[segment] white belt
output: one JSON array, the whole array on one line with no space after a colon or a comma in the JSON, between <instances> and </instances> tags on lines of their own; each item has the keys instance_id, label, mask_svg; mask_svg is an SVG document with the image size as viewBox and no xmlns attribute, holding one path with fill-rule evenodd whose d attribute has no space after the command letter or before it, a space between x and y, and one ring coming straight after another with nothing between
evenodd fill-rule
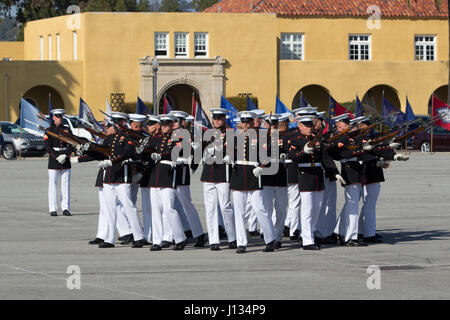
<instances>
[{"instance_id":1,"label":"white belt","mask_svg":"<svg viewBox=\"0 0 450 320\"><path fill-rule=\"evenodd\" d=\"M322 167L321 163L299 163L298 165L299 169L301 167Z\"/></svg>"},{"instance_id":2,"label":"white belt","mask_svg":"<svg viewBox=\"0 0 450 320\"><path fill-rule=\"evenodd\" d=\"M160 163L160 164L164 164L169 165L174 168L176 167L177 163L175 162L165 160L161 160Z\"/></svg>"},{"instance_id":3,"label":"white belt","mask_svg":"<svg viewBox=\"0 0 450 320\"><path fill-rule=\"evenodd\" d=\"M352 162L356 162L359 160L355 157L351 158L345 159L341 159L340 161L341 163Z\"/></svg>"},{"instance_id":4,"label":"white belt","mask_svg":"<svg viewBox=\"0 0 450 320\"><path fill-rule=\"evenodd\" d=\"M247 165L257 167L259 166L259 163L257 162L241 161L236 161L235 164L240 165Z\"/></svg>"},{"instance_id":5,"label":"white belt","mask_svg":"<svg viewBox=\"0 0 450 320\"><path fill-rule=\"evenodd\" d=\"M67 147L63 147L65 148L53 148L55 152L56 151L58 152L62 151L66 151L67 149Z\"/></svg>"},{"instance_id":6,"label":"white belt","mask_svg":"<svg viewBox=\"0 0 450 320\"><path fill-rule=\"evenodd\" d=\"M283 162L286 164L290 164L294 162L293 161L289 159L287 159Z\"/></svg>"},{"instance_id":7,"label":"white belt","mask_svg":"<svg viewBox=\"0 0 450 320\"><path fill-rule=\"evenodd\" d=\"M188 165L189 164L189 160L186 158L178 158L177 161L177 163L180 163Z\"/></svg>"}]
</instances>

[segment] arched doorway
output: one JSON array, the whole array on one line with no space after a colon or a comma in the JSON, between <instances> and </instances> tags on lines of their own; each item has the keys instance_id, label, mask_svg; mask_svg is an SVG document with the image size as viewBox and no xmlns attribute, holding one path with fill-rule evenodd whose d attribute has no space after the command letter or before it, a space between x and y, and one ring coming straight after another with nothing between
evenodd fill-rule
<instances>
[{"instance_id":1,"label":"arched doorway","mask_svg":"<svg viewBox=\"0 0 450 320\"><path fill-rule=\"evenodd\" d=\"M397 90L392 87L388 85L378 85L369 89L365 94L362 101L367 113L376 114L374 115L380 116L382 113L382 103L383 93L385 99L396 108L400 109L401 104L399 99Z\"/></svg>"},{"instance_id":2,"label":"arched doorway","mask_svg":"<svg viewBox=\"0 0 450 320\"><path fill-rule=\"evenodd\" d=\"M299 90L295 96L292 103L292 109L300 108L300 102L301 96L309 102L313 107L317 107L321 111L327 111L329 106L329 97L330 93L328 89L322 86L318 85L308 85Z\"/></svg>"},{"instance_id":3,"label":"arched doorway","mask_svg":"<svg viewBox=\"0 0 450 320\"><path fill-rule=\"evenodd\" d=\"M49 100L51 96L51 99L53 108L64 108L64 103L62 98L58 91L53 88L49 86L44 85L40 85L32 88L25 92L24 96L23 94L24 99L36 106L43 114L48 114L49 110Z\"/></svg>"},{"instance_id":4,"label":"arched doorway","mask_svg":"<svg viewBox=\"0 0 450 320\"><path fill-rule=\"evenodd\" d=\"M159 114L162 114L164 111L164 99L167 99L171 106L173 110L180 110L192 114L193 97L201 106L200 96L198 91L193 87L189 85L185 84L177 84L170 87L162 94L160 99L158 103L159 105Z\"/></svg>"},{"instance_id":5,"label":"arched doorway","mask_svg":"<svg viewBox=\"0 0 450 320\"><path fill-rule=\"evenodd\" d=\"M446 103L447 103L448 99L448 85L444 85L435 90L433 92L430 96L428 103L428 114L431 114L432 112L432 95L433 95L440 100Z\"/></svg>"}]
</instances>

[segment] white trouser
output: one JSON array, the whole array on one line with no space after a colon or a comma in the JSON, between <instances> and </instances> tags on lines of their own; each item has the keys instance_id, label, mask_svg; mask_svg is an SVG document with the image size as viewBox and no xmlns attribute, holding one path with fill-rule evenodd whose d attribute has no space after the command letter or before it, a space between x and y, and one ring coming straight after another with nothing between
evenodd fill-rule
<instances>
[{"instance_id":1,"label":"white trouser","mask_svg":"<svg viewBox=\"0 0 450 320\"><path fill-rule=\"evenodd\" d=\"M174 209L176 210L178 214L183 227L183 230L186 231L191 230L191 226L190 225L187 217L185 211L185 209L180 201L178 196L176 196L174 204Z\"/></svg>"},{"instance_id":2,"label":"white trouser","mask_svg":"<svg viewBox=\"0 0 450 320\"><path fill-rule=\"evenodd\" d=\"M132 231L128 217L122 204L118 200L117 205L117 219L116 226L120 237L127 235L132 234Z\"/></svg>"},{"instance_id":3,"label":"white trouser","mask_svg":"<svg viewBox=\"0 0 450 320\"><path fill-rule=\"evenodd\" d=\"M211 244L220 244L219 229L218 230L219 222L219 218L220 214L219 211L223 214L225 230L228 238L228 242L236 241L236 232L234 218L234 214L230 199L230 183L203 183L204 198L204 202L206 214L206 220L209 242Z\"/></svg>"},{"instance_id":4,"label":"white trouser","mask_svg":"<svg viewBox=\"0 0 450 320\"><path fill-rule=\"evenodd\" d=\"M267 208L269 216L272 220L274 226L275 232L275 238L278 242L282 240L287 211L288 200L287 187L281 187L263 186L263 196L267 201L268 206ZM274 208L276 213L274 215Z\"/></svg>"},{"instance_id":5,"label":"white trouser","mask_svg":"<svg viewBox=\"0 0 450 320\"><path fill-rule=\"evenodd\" d=\"M108 232L107 216L106 207L106 202L105 198L104 189L103 187L99 187L98 192L99 190L99 204L100 206L98 224L98 230L96 238L102 239L103 241L106 237Z\"/></svg>"},{"instance_id":6,"label":"white trouser","mask_svg":"<svg viewBox=\"0 0 450 320\"><path fill-rule=\"evenodd\" d=\"M220 207L218 207L218 222L219 226L224 227L225 227L222 211Z\"/></svg>"},{"instance_id":7,"label":"white trouser","mask_svg":"<svg viewBox=\"0 0 450 320\"><path fill-rule=\"evenodd\" d=\"M245 218L245 222L249 223L248 224L248 228L249 232L253 232L257 231L257 215L254 209L250 200L250 198L248 198L246 205L244 220Z\"/></svg>"},{"instance_id":8,"label":"white trouser","mask_svg":"<svg viewBox=\"0 0 450 320\"><path fill-rule=\"evenodd\" d=\"M184 232L178 213L174 208L174 204L176 196L176 190L171 188L152 188L150 192L151 196L152 218L152 236L154 245L161 245L163 240L163 212L167 215L167 219L174 238L176 243L180 243L186 240Z\"/></svg>"},{"instance_id":9,"label":"white trouser","mask_svg":"<svg viewBox=\"0 0 450 320\"><path fill-rule=\"evenodd\" d=\"M193 238L197 238L204 233L198 212L192 202L190 190L190 186L179 186L176 188L177 196L181 203L192 231Z\"/></svg>"},{"instance_id":10,"label":"white trouser","mask_svg":"<svg viewBox=\"0 0 450 320\"><path fill-rule=\"evenodd\" d=\"M361 185L357 184L352 184L344 187L345 192L345 203L342 209L336 224L335 233L345 236L345 241L353 240L357 240L358 230L358 221L359 201L361 194Z\"/></svg>"},{"instance_id":11,"label":"white trouser","mask_svg":"<svg viewBox=\"0 0 450 320\"><path fill-rule=\"evenodd\" d=\"M275 231L271 219L267 210L268 202L262 195L262 190L258 190L254 191L232 191L234 208L237 243L238 246L247 246L247 240L244 215L245 216L248 199L250 199L253 210L256 212L257 218L264 236L265 243L267 244L275 240Z\"/></svg>"},{"instance_id":12,"label":"white trouser","mask_svg":"<svg viewBox=\"0 0 450 320\"><path fill-rule=\"evenodd\" d=\"M137 209L131 199L131 188L129 184L104 184L105 199L107 203L108 221L108 233L105 242L114 244L115 238L115 229L117 221L118 211L118 207L117 203L120 202L129 220L134 239L136 241L142 240L144 237L143 230L139 218Z\"/></svg>"},{"instance_id":13,"label":"white trouser","mask_svg":"<svg viewBox=\"0 0 450 320\"><path fill-rule=\"evenodd\" d=\"M302 228L301 232L302 242L303 246L311 245L314 244L314 232L317 221L320 211L323 199L323 191L318 192L301 192L301 222Z\"/></svg>"},{"instance_id":14,"label":"white trouser","mask_svg":"<svg viewBox=\"0 0 450 320\"><path fill-rule=\"evenodd\" d=\"M49 181L48 192L49 212L58 212L58 206L57 202L58 197L58 193L57 189L58 185L58 181L61 180L61 207L62 211L66 210L70 211L70 187L71 169L61 170L48 170Z\"/></svg>"},{"instance_id":15,"label":"white trouser","mask_svg":"<svg viewBox=\"0 0 450 320\"><path fill-rule=\"evenodd\" d=\"M152 222L151 207L150 192L150 188L141 188L141 192L142 212L142 216L144 235L146 240L150 242L152 241L152 237L151 235L152 231L151 228Z\"/></svg>"},{"instance_id":16,"label":"white trouser","mask_svg":"<svg viewBox=\"0 0 450 320\"><path fill-rule=\"evenodd\" d=\"M327 178L325 178L324 181L325 186L323 200L318 220L316 226L316 234L318 237L325 238L332 234L336 225L336 212L337 190L337 186L336 181L331 181Z\"/></svg>"},{"instance_id":17,"label":"white trouser","mask_svg":"<svg viewBox=\"0 0 450 320\"><path fill-rule=\"evenodd\" d=\"M358 225L359 233L364 235L364 237L370 237L375 236L376 232L376 205L380 192L381 187L380 183L373 183L364 186L362 192L363 205L359 219Z\"/></svg>"},{"instance_id":18,"label":"white trouser","mask_svg":"<svg viewBox=\"0 0 450 320\"><path fill-rule=\"evenodd\" d=\"M300 219L300 212L301 198L299 190L299 184L289 184L288 187L288 210L286 219L285 224L286 226L290 227L290 236L293 236L296 230L301 230Z\"/></svg>"},{"instance_id":19,"label":"white trouser","mask_svg":"<svg viewBox=\"0 0 450 320\"><path fill-rule=\"evenodd\" d=\"M167 212L163 212L162 220L163 226L163 241L170 242L171 244L173 240L174 242L174 238L173 234L168 217ZM178 210L175 209L179 215L180 219L181 222L182 220Z\"/></svg>"},{"instance_id":20,"label":"white trouser","mask_svg":"<svg viewBox=\"0 0 450 320\"><path fill-rule=\"evenodd\" d=\"M131 184L131 199L132 201L135 205L136 207L138 194L139 188L139 184Z\"/></svg>"}]
</instances>

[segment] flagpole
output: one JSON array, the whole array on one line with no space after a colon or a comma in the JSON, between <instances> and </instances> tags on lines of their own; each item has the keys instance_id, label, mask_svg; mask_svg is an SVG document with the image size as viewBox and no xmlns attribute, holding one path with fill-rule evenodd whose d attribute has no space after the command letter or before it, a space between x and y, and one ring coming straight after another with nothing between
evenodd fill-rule
<instances>
[{"instance_id":1,"label":"flagpole","mask_svg":"<svg viewBox=\"0 0 450 320\"><path fill-rule=\"evenodd\" d=\"M383 108L384 94L384 90L382 90L382 94L381 109L381 116L383 119ZM381 121L380 126L380 132L382 132L383 121L382 123Z\"/></svg>"},{"instance_id":2,"label":"flagpole","mask_svg":"<svg viewBox=\"0 0 450 320\"><path fill-rule=\"evenodd\" d=\"M431 131L431 137L430 139L431 141L430 154L433 154L433 148L434 132L434 121L432 122ZM434 106L434 95L432 95L432 108L430 118L431 120L432 118Z\"/></svg>"},{"instance_id":3,"label":"flagpole","mask_svg":"<svg viewBox=\"0 0 450 320\"><path fill-rule=\"evenodd\" d=\"M405 142L405 150L406 154L409 154L408 149L408 139L406 139ZM407 92L406 93L406 100L408 104ZM406 107L405 109L405 115L406 113ZM405 132L408 132L408 128L407 126L407 131Z\"/></svg>"}]
</instances>

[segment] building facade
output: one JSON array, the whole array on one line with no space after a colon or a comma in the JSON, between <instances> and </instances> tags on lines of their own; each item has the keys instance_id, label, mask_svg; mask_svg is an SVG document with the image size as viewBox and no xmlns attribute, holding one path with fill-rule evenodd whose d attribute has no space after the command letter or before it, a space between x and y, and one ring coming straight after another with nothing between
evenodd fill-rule
<instances>
[{"instance_id":1,"label":"building facade","mask_svg":"<svg viewBox=\"0 0 450 320\"><path fill-rule=\"evenodd\" d=\"M269 112L275 109L276 95L289 107L298 107L301 94L320 110L327 110L330 95L340 102L353 102L357 94L365 105L379 111L383 94L390 103L405 110L407 96L416 114L428 114L430 96L434 93L442 99L447 100L449 43L447 9L445 5L438 11L433 11L434 0L417 0L426 7L411 11L388 7L391 1L341 1L337 7L343 3L379 3L381 14L380 21L367 12L367 7L359 8L357 14L351 11L337 12L316 5L315 10L298 7L280 9L273 6L268 9L254 6L257 1L225 0L201 13L85 13L29 22L26 27L22 54L9 48L7 44L0 44L0 54L12 61L0 61L0 84L0 119L16 120L19 115L20 98L24 97L46 113L50 93L54 107L64 107L69 114L77 114L80 96L90 106L96 116L102 118L99 110L105 110L105 100L113 94L121 94L128 106L135 104L138 95L147 103L154 101L152 84L156 83L156 99L159 106L166 97L174 108L191 111L192 96L206 109L219 106L221 96L230 97L249 94L258 99L259 107ZM155 56L159 63L156 78L152 62ZM299 0L292 3L303 3L307 0Z\"/></svg>"}]
</instances>

